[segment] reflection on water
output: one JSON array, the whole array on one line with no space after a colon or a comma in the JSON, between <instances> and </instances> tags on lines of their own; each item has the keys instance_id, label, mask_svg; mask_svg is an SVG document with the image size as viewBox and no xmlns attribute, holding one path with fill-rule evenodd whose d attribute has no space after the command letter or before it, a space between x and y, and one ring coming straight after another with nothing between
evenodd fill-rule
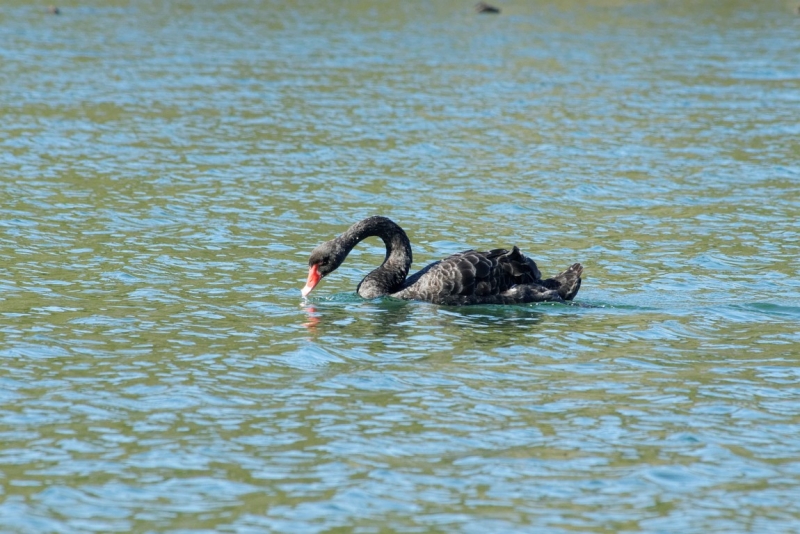
<instances>
[{"instance_id":1,"label":"reflection on water","mask_svg":"<svg viewBox=\"0 0 800 534\"><path fill-rule=\"evenodd\" d=\"M800 303L797 113L800 73L795 52L797 16L782 3L608 2L504 3L498 17L475 16L472 4L357 1L338 6L309 2L275 4L151 2L60 6L59 16L15 0L0 10L5 34L0 53L0 433L0 530L12 532L214 531L681 532L792 532L800 516L796 501L800 429L796 416ZM299 297L311 248L365 216L386 214L405 228L414 246L414 269L460 250L518 246L550 276L577 260L585 266L584 286L573 305L446 307L387 299L363 301L354 294L358 281L384 258L382 242L367 239L307 302Z\"/></svg>"}]
</instances>

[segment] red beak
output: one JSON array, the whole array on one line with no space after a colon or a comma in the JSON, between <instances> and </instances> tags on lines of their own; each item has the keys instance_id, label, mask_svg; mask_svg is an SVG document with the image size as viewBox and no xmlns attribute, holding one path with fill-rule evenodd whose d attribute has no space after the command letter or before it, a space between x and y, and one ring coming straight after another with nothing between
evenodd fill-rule
<instances>
[{"instance_id":1,"label":"red beak","mask_svg":"<svg viewBox=\"0 0 800 534\"><path fill-rule=\"evenodd\" d=\"M309 294L318 283L321 280L322 276L319 272L318 265L314 264L309 267L309 271L306 285L301 291L302 296L305 297Z\"/></svg>"}]
</instances>

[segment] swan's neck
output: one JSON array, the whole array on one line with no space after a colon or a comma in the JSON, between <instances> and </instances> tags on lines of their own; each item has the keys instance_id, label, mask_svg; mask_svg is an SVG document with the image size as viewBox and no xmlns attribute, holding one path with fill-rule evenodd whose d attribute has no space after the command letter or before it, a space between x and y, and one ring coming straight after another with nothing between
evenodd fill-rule
<instances>
[{"instance_id":1,"label":"swan's neck","mask_svg":"<svg viewBox=\"0 0 800 534\"><path fill-rule=\"evenodd\" d=\"M384 241L386 248L386 255L381 265L366 276L359 285L357 289L359 295L364 298L373 298L398 291L402 286L408 274L412 261L412 254L410 242L406 234L397 224L385 217L375 216L361 221L353 226L340 237L348 253L362 240L374 236L379 237Z\"/></svg>"}]
</instances>

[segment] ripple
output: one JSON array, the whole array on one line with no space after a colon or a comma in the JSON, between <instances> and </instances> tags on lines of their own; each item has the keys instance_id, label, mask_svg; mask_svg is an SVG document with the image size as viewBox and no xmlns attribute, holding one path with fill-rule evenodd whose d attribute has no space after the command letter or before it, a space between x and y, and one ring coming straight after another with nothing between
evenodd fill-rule
<instances>
[{"instance_id":1,"label":"ripple","mask_svg":"<svg viewBox=\"0 0 800 534\"><path fill-rule=\"evenodd\" d=\"M679 531L683 532L792 531L797 517L798 455L796 329L800 301L796 145L796 17L766 5L593 3L505 7L498 18L435 2L335 5L302 3L282 5L143 3L132 6L66 6L59 16L12 5L2 15L13 31L0 51L3 123L0 129L0 312L1 530L25 532L203 531ZM414 269L463 249L520 246L548 274L580 260L586 268L582 291L573 305L442 307L390 299L361 300L354 287L386 254L379 239L366 240L306 301L300 297L310 249L360 218L384 214L403 224L414 245Z\"/></svg>"}]
</instances>

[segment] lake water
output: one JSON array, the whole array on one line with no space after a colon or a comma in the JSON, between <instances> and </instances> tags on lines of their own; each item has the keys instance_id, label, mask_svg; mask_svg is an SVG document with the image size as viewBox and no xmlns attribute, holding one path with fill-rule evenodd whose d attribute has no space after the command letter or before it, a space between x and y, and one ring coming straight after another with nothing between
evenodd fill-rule
<instances>
[{"instance_id":1,"label":"lake water","mask_svg":"<svg viewBox=\"0 0 800 534\"><path fill-rule=\"evenodd\" d=\"M47 14L47 6L12 0L0 12L0 532L590 532L797 532L800 524L800 189L800 20L791 1L502 1L500 16L474 14L471 2L97 1L64 4L59 15ZM365 216L388 215L409 232L417 268L462 249L520 246L549 276L579 260L586 270L576 304L452 308L389 300L363 301L353 293L361 277L383 259L382 242L367 240L303 302L309 250Z\"/></svg>"}]
</instances>

